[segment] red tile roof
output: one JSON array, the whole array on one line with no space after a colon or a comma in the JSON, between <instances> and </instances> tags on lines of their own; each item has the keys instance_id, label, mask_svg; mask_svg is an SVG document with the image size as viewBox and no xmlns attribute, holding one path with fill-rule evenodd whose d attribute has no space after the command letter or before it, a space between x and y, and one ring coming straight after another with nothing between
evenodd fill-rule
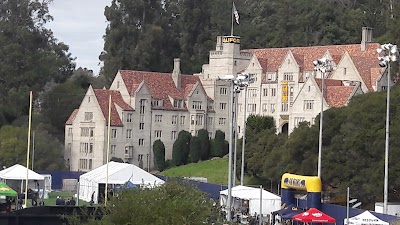
<instances>
[{"instance_id":1,"label":"red tile roof","mask_svg":"<svg viewBox=\"0 0 400 225\"><path fill-rule=\"evenodd\" d=\"M72 124L74 121L79 110L80 109L75 109L71 114L69 118L68 119L65 124L68 125L72 125Z\"/></svg>"},{"instance_id":2,"label":"red tile roof","mask_svg":"<svg viewBox=\"0 0 400 225\"><path fill-rule=\"evenodd\" d=\"M351 95L354 91L357 86L344 86L342 80L326 79L324 81L325 91L324 96L325 94L325 99L327 103L330 107L343 107L351 97ZM319 89L321 92L322 83L322 79L318 78L314 78L315 82L316 82Z\"/></svg>"},{"instance_id":3,"label":"red tile roof","mask_svg":"<svg viewBox=\"0 0 400 225\"><path fill-rule=\"evenodd\" d=\"M112 126L122 126L123 124L121 119L117 111L116 106L117 105L123 109L124 110L133 110L133 108L126 103L123 99L119 91L109 90L98 89L94 89L95 95L105 119L108 121L109 98L110 94L111 96L112 101L111 108L111 120L110 122Z\"/></svg>"},{"instance_id":4,"label":"red tile roof","mask_svg":"<svg viewBox=\"0 0 400 225\"><path fill-rule=\"evenodd\" d=\"M369 91L373 91L371 79L372 75L372 69L375 68L380 69L379 64L379 59L378 61L377 57L373 58L359 57L355 56L351 56L351 58L359 73L367 87Z\"/></svg>"},{"instance_id":5,"label":"red tile roof","mask_svg":"<svg viewBox=\"0 0 400 225\"><path fill-rule=\"evenodd\" d=\"M384 68L371 68L371 85L374 86L376 85L376 81L379 79L382 74L384 70Z\"/></svg>"},{"instance_id":6,"label":"red tile roof","mask_svg":"<svg viewBox=\"0 0 400 225\"><path fill-rule=\"evenodd\" d=\"M364 82L367 86L369 90L372 90L371 79L371 73L370 68L378 68L377 58L378 56L376 50L381 44L375 43L368 43L367 47L365 51L361 51L360 44L338 45L321 46L301 47L275 48L243 50L254 54L265 63L260 63L264 72L276 72L290 50L291 51L300 67L300 72L305 71L312 71L314 67L312 63L314 60L322 57L329 52L334 62L338 64L343 55L347 52L352 58L357 68L360 68L359 72Z\"/></svg>"},{"instance_id":7,"label":"red tile roof","mask_svg":"<svg viewBox=\"0 0 400 225\"><path fill-rule=\"evenodd\" d=\"M356 86L328 86L326 90L326 100L328 104L332 107L341 107L345 106L348 101L352 96L351 96Z\"/></svg>"},{"instance_id":8,"label":"red tile roof","mask_svg":"<svg viewBox=\"0 0 400 225\"><path fill-rule=\"evenodd\" d=\"M159 109L167 109L171 110L175 109L169 99L168 96L178 100L185 100L193 89L196 83L199 83L203 89L199 77L191 75L181 75L181 87L177 88L172 78L172 74L168 73L151 72L141 71L121 70L119 71L126 86L129 92L132 97L139 86L141 82L144 82L148 87L153 98L163 100L163 106Z\"/></svg>"}]
</instances>

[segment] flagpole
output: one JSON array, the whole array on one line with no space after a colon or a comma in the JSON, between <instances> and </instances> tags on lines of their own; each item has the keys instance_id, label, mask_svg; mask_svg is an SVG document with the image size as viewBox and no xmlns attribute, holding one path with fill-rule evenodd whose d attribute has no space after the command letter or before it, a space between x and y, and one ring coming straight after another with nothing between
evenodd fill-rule
<instances>
[{"instance_id":1,"label":"flagpole","mask_svg":"<svg viewBox=\"0 0 400 225\"><path fill-rule=\"evenodd\" d=\"M232 5L231 16L231 36L233 36L234 22L234 1L232 1Z\"/></svg>"},{"instance_id":2,"label":"flagpole","mask_svg":"<svg viewBox=\"0 0 400 225\"><path fill-rule=\"evenodd\" d=\"M109 98L108 115L108 127L107 142L107 146L106 159L107 163L106 168L106 179L105 190L105 194L104 205L107 206L108 196L108 185L109 167L109 160L110 142L110 133L111 115L111 107L112 101L111 92Z\"/></svg>"},{"instance_id":3,"label":"flagpole","mask_svg":"<svg viewBox=\"0 0 400 225\"><path fill-rule=\"evenodd\" d=\"M30 145L31 126L32 114L32 103L33 95L31 90L30 93L30 98L29 111L28 128L28 132L27 149L27 153L26 170L26 175L25 192L25 197L24 202L26 208L27 206L28 188L28 182L29 178L28 177L29 171Z\"/></svg>"}]
</instances>

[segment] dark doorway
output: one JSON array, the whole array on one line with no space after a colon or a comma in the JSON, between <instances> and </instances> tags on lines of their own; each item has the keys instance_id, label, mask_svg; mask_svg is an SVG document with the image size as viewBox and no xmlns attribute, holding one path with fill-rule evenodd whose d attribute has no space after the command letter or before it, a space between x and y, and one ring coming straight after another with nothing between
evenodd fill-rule
<instances>
[{"instance_id":1,"label":"dark doorway","mask_svg":"<svg viewBox=\"0 0 400 225\"><path fill-rule=\"evenodd\" d=\"M282 125L281 133L284 134L288 135L286 134L288 134L288 130L289 126L288 128L288 123L286 123Z\"/></svg>"}]
</instances>

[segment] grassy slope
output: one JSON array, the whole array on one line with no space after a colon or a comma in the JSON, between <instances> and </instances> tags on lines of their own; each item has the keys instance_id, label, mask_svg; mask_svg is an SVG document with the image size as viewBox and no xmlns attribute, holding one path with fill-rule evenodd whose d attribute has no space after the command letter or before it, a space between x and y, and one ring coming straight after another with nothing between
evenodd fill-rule
<instances>
[{"instance_id":1,"label":"grassy slope","mask_svg":"<svg viewBox=\"0 0 400 225\"><path fill-rule=\"evenodd\" d=\"M173 177L183 177L181 176L190 177L206 177L209 183L222 184L226 184L228 179L228 158L218 158L216 159L210 160L197 163L193 163L186 165L172 168L162 172L161 174L166 176Z\"/></svg>"}]
</instances>

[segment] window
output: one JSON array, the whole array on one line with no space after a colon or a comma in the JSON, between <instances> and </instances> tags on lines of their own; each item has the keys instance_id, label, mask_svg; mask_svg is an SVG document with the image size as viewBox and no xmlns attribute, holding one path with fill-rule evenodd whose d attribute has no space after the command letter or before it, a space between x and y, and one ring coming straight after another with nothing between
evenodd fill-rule
<instances>
[{"instance_id":1,"label":"window","mask_svg":"<svg viewBox=\"0 0 400 225\"><path fill-rule=\"evenodd\" d=\"M346 75L347 71L347 68L343 68L343 75Z\"/></svg>"},{"instance_id":2,"label":"window","mask_svg":"<svg viewBox=\"0 0 400 225\"><path fill-rule=\"evenodd\" d=\"M156 130L155 133L155 137L157 138L161 138L162 136L162 131L160 130Z\"/></svg>"},{"instance_id":3,"label":"window","mask_svg":"<svg viewBox=\"0 0 400 225\"><path fill-rule=\"evenodd\" d=\"M155 107L160 107L164 104L162 104L162 100L158 99L156 99L152 101L152 106Z\"/></svg>"},{"instance_id":4,"label":"window","mask_svg":"<svg viewBox=\"0 0 400 225\"><path fill-rule=\"evenodd\" d=\"M89 146L89 153L93 153L93 147L94 149L93 143L90 143Z\"/></svg>"},{"instance_id":5,"label":"window","mask_svg":"<svg viewBox=\"0 0 400 225\"><path fill-rule=\"evenodd\" d=\"M203 125L203 115L196 115L196 125Z\"/></svg>"},{"instance_id":6,"label":"window","mask_svg":"<svg viewBox=\"0 0 400 225\"><path fill-rule=\"evenodd\" d=\"M289 96L290 94L290 101L293 101L294 95L294 87L290 87Z\"/></svg>"},{"instance_id":7,"label":"window","mask_svg":"<svg viewBox=\"0 0 400 225\"><path fill-rule=\"evenodd\" d=\"M174 100L174 107L177 108L181 108L182 106L182 100Z\"/></svg>"},{"instance_id":8,"label":"window","mask_svg":"<svg viewBox=\"0 0 400 225\"><path fill-rule=\"evenodd\" d=\"M282 102L281 107L281 111L283 112L287 112L288 110L288 103L286 102Z\"/></svg>"},{"instance_id":9,"label":"window","mask_svg":"<svg viewBox=\"0 0 400 225\"><path fill-rule=\"evenodd\" d=\"M146 99L141 99L140 102L140 114L145 114L145 108L147 101Z\"/></svg>"},{"instance_id":10,"label":"window","mask_svg":"<svg viewBox=\"0 0 400 225\"><path fill-rule=\"evenodd\" d=\"M87 169L91 170L93 166L92 163L92 159L89 159L89 168Z\"/></svg>"},{"instance_id":11,"label":"window","mask_svg":"<svg viewBox=\"0 0 400 225\"><path fill-rule=\"evenodd\" d=\"M289 81L293 81L293 73L289 72L285 72L287 73L284 73L284 80Z\"/></svg>"},{"instance_id":12,"label":"window","mask_svg":"<svg viewBox=\"0 0 400 225\"><path fill-rule=\"evenodd\" d=\"M242 110L242 104L240 102L238 105L238 111L241 112Z\"/></svg>"},{"instance_id":13,"label":"window","mask_svg":"<svg viewBox=\"0 0 400 225\"><path fill-rule=\"evenodd\" d=\"M131 139L132 137L132 129L127 129L126 136L127 139Z\"/></svg>"},{"instance_id":14,"label":"window","mask_svg":"<svg viewBox=\"0 0 400 225\"><path fill-rule=\"evenodd\" d=\"M183 125L185 124L185 116L181 116L180 119L180 124Z\"/></svg>"},{"instance_id":15,"label":"window","mask_svg":"<svg viewBox=\"0 0 400 225\"><path fill-rule=\"evenodd\" d=\"M191 125L194 125L195 123L195 115L191 115Z\"/></svg>"},{"instance_id":16,"label":"window","mask_svg":"<svg viewBox=\"0 0 400 225\"><path fill-rule=\"evenodd\" d=\"M214 109L213 104L212 100L211 102L210 100L208 103L208 110L213 110Z\"/></svg>"},{"instance_id":17,"label":"window","mask_svg":"<svg viewBox=\"0 0 400 225\"><path fill-rule=\"evenodd\" d=\"M91 99L89 95L88 100L89 104Z\"/></svg>"},{"instance_id":18,"label":"window","mask_svg":"<svg viewBox=\"0 0 400 225\"><path fill-rule=\"evenodd\" d=\"M155 115L155 122L162 122L162 115Z\"/></svg>"},{"instance_id":19,"label":"window","mask_svg":"<svg viewBox=\"0 0 400 225\"><path fill-rule=\"evenodd\" d=\"M93 112L85 112L85 116L84 120L87 121L91 121L93 118Z\"/></svg>"},{"instance_id":20,"label":"window","mask_svg":"<svg viewBox=\"0 0 400 225\"><path fill-rule=\"evenodd\" d=\"M92 137L94 137L94 128L90 128L89 132L89 136Z\"/></svg>"},{"instance_id":21,"label":"window","mask_svg":"<svg viewBox=\"0 0 400 225\"><path fill-rule=\"evenodd\" d=\"M213 137L213 133L212 132L208 132L208 137L210 141Z\"/></svg>"},{"instance_id":22,"label":"window","mask_svg":"<svg viewBox=\"0 0 400 225\"><path fill-rule=\"evenodd\" d=\"M271 110L270 110L273 114L275 111L275 103L271 103Z\"/></svg>"},{"instance_id":23,"label":"window","mask_svg":"<svg viewBox=\"0 0 400 225\"><path fill-rule=\"evenodd\" d=\"M139 120L139 130L144 130L144 126L145 116L144 115L140 115Z\"/></svg>"},{"instance_id":24,"label":"window","mask_svg":"<svg viewBox=\"0 0 400 225\"><path fill-rule=\"evenodd\" d=\"M221 87L220 90L220 95L227 95L227 88L225 87Z\"/></svg>"},{"instance_id":25,"label":"window","mask_svg":"<svg viewBox=\"0 0 400 225\"><path fill-rule=\"evenodd\" d=\"M111 132L111 138L115 138L113 139L117 138L117 129L112 129Z\"/></svg>"},{"instance_id":26,"label":"window","mask_svg":"<svg viewBox=\"0 0 400 225\"><path fill-rule=\"evenodd\" d=\"M139 146L144 146L144 139L139 139L139 144L138 142Z\"/></svg>"},{"instance_id":27,"label":"window","mask_svg":"<svg viewBox=\"0 0 400 225\"><path fill-rule=\"evenodd\" d=\"M275 78L275 73L268 73L268 80L271 80L269 81L273 80L274 82Z\"/></svg>"},{"instance_id":28,"label":"window","mask_svg":"<svg viewBox=\"0 0 400 225\"><path fill-rule=\"evenodd\" d=\"M126 122L132 122L132 118L133 114L132 113L128 113L127 115L127 119Z\"/></svg>"},{"instance_id":29,"label":"window","mask_svg":"<svg viewBox=\"0 0 400 225\"><path fill-rule=\"evenodd\" d=\"M199 110L203 109L202 108L202 102L200 101L193 101L192 105L192 109Z\"/></svg>"},{"instance_id":30,"label":"window","mask_svg":"<svg viewBox=\"0 0 400 225\"><path fill-rule=\"evenodd\" d=\"M248 97L251 98L257 97L257 89L248 89L247 94L248 92Z\"/></svg>"},{"instance_id":31,"label":"window","mask_svg":"<svg viewBox=\"0 0 400 225\"><path fill-rule=\"evenodd\" d=\"M143 154L139 154L138 157L138 162L143 161Z\"/></svg>"},{"instance_id":32,"label":"window","mask_svg":"<svg viewBox=\"0 0 400 225\"><path fill-rule=\"evenodd\" d=\"M176 131L172 131L171 134L171 140L176 140L176 134L177 132Z\"/></svg>"},{"instance_id":33,"label":"window","mask_svg":"<svg viewBox=\"0 0 400 225\"><path fill-rule=\"evenodd\" d=\"M226 118L219 118L219 125L225 125L226 123Z\"/></svg>"},{"instance_id":34,"label":"window","mask_svg":"<svg viewBox=\"0 0 400 225\"><path fill-rule=\"evenodd\" d=\"M144 123L139 123L139 130L144 130Z\"/></svg>"},{"instance_id":35,"label":"window","mask_svg":"<svg viewBox=\"0 0 400 225\"><path fill-rule=\"evenodd\" d=\"M271 88L271 96L276 96L276 88Z\"/></svg>"},{"instance_id":36,"label":"window","mask_svg":"<svg viewBox=\"0 0 400 225\"><path fill-rule=\"evenodd\" d=\"M304 100L304 110L311 110L313 109L314 101L315 100Z\"/></svg>"},{"instance_id":37,"label":"window","mask_svg":"<svg viewBox=\"0 0 400 225\"><path fill-rule=\"evenodd\" d=\"M116 155L116 145L111 145L110 148L110 154L112 155Z\"/></svg>"},{"instance_id":38,"label":"window","mask_svg":"<svg viewBox=\"0 0 400 225\"><path fill-rule=\"evenodd\" d=\"M387 86L382 86L382 90L385 91L383 90L387 90Z\"/></svg>"},{"instance_id":39,"label":"window","mask_svg":"<svg viewBox=\"0 0 400 225\"><path fill-rule=\"evenodd\" d=\"M263 96L268 96L268 88L264 88L263 91Z\"/></svg>"},{"instance_id":40,"label":"window","mask_svg":"<svg viewBox=\"0 0 400 225\"><path fill-rule=\"evenodd\" d=\"M89 128L81 128L81 137L88 137L89 135Z\"/></svg>"},{"instance_id":41,"label":"window","mask_svg":"<svg viewBox=\"0 0 400 225\"><path fill-rule=\"evenodd\" d=\"M267 103L263 103L262 106L262 111L265 112L267 111L268 105Z\"/></svg>"},{"instance_id":42,"label":"window","mask_svg":"<svg viewBox=\"0 0 400 225\"><path fill-rule=\"evenodd\" d=\"M312 91L311 90L311 86L308 86L308 92Z\"/></svg>"},{"instance_id":43,"label":"window","mask_svg":"<svg viewBox=\"0 0 400 225\"><path fill-rule=\"evenodd\" d=\"M256 112L256 104L248 104L248 112Z\"/></svg>"},{"instance_id":44,"label":"window","mask_svg":"<svg viewBox=\"0 0 400 225\"><path fill-rule=\"evenodd\" d=\"M227 103L220 103L220 110L226 110Z\"/></svg>"},{"instance_id":45,"label":"window","mask_svg":"<svg viewBox=\"0 0 400 225\"><path fill-rule=\"evenodd\" d=\"M73 134L73 128L68 128L68 136L72 136Z\"/></svg>"},{"instance_id":46,"label":"window","mask_svg":"<svg viewBox=\"0 0 400 225\"><path fill-rule=\"evenodd\" d=\"M172 118L172 124L177 124L178 116L177 115L173 115Z\"/></svg>"},{"instance_id":47,"label":"window","mask_svg":"<svg viewBox=\"0 0 400 225\"><path fill-rule=\"evenodd\" d=\"M120 83L121 82L117 81L117 89L121 88L120 87Z\"/></svg>"},{"instance_id":48,"label":"window","mask_svg":"<svg viewBox=\"0 0 400 225\"><path fill-rule=\"evenodd\" d=\"M213 124L213 117L208 117L207 120L207 124L210 126L214 125Z\"/></svg>"},{"instance_id":49,"label":"window","mask_svg":"<svg viewBox=\"0 0 400 225\"><path fill-rule=\"evenodd\" d=\"M295 117L295 118L294 122L296 127L298 127L299 123L303 122L305 119L304 117Z\"/></svg>"}]
</instances>

